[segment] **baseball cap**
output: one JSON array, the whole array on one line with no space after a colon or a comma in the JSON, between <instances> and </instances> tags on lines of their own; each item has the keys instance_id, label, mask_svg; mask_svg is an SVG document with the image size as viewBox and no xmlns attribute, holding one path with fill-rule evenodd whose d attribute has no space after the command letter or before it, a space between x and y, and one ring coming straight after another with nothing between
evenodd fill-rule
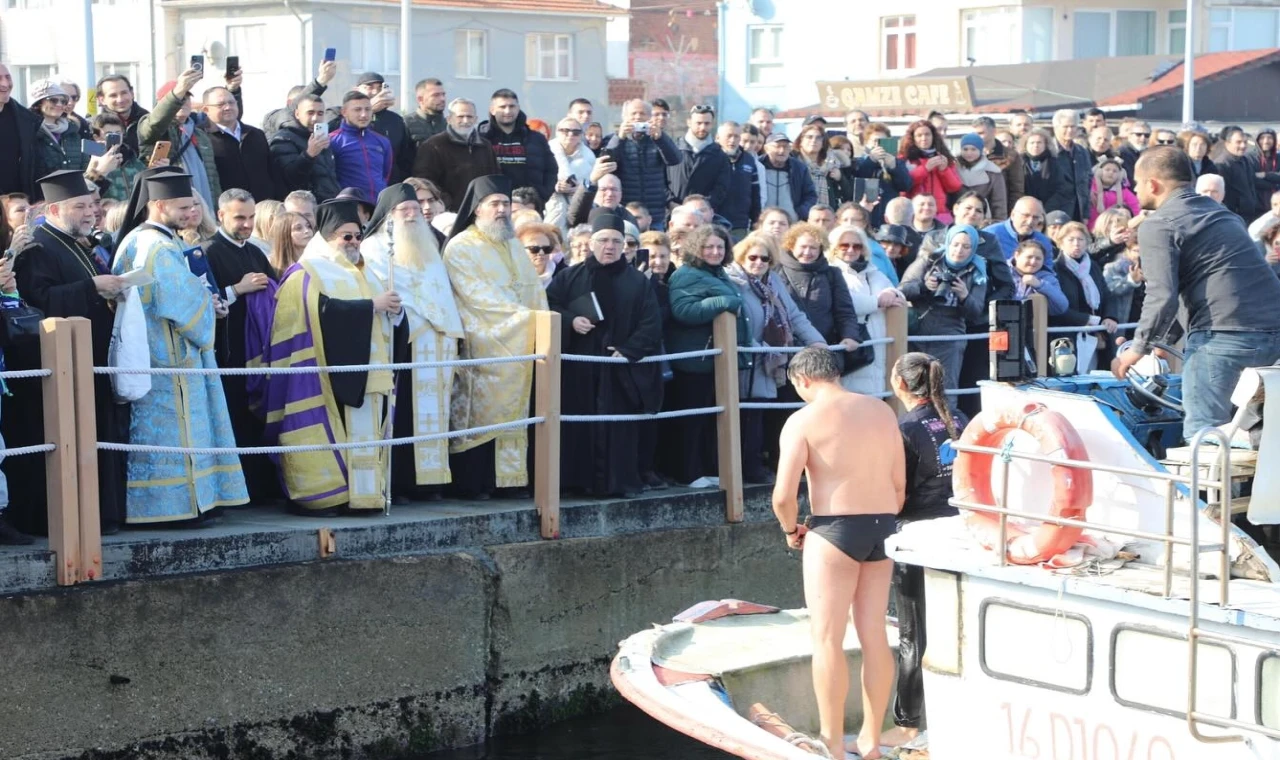
<instances>
[{"instance_id":1,"label":"baseball cap","mask_svg":"<svg viewBox=\"0 0 1280 760\"><path fill-rule=\"evenodd\" d=\"M764 144L770 144L783 141L790 142L792 141L784 132L778 131L773 131L766 139Z\"/></svg>"},{"instance_id":2,"label":"baseball cap","mask_svg":"<svg viewBox=\"0 0 1280 760\"><path fill-rule=\"evenodd\" d=\"M1055 210L1047 214L1045 220L1046 226L1060 226L1068 223L1071 221L1071 217L1061 210Z\"/></svg>"},{"instance_id":3,"label":"baseball cap","mask_svg":"<svg viewBox=\"0 0 1280 760\"><path fill-rule=\"evenodd\" d=\"M384 77L380 74L376 72L364 72L358 76L356 84L361 85L372 83L376 83L380 84L385 83Z\"/></svg>"}]
</instances>

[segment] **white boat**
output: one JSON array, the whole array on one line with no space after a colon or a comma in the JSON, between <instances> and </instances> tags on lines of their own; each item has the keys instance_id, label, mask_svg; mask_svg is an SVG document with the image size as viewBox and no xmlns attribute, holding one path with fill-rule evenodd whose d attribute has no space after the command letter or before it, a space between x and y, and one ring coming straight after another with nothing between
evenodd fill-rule
<instances>
[{"instance_id":1,"label":"white boat","mask_svg":"<svg viewBox=\"0 0 1280 760\"><path fill-rule=\"evenodd\" d=\"M1002 758L1025 760L1280 760L1280 566L1246 533L1217 514L1246 514L1253 525L1280 524L1280 368L1248 370L1233 397L1241 408L1260 391L1271 391L1260 442L1252 452L1204 443L1238 437L1235 423L1224 431L1204 431L1188 449L1171 451L1163 464L1137 444L1111 406L1092 397L1051 390L984 384L983 410L1035 403L1065 416L1084 441L1089 461L1065 465L1062 451L1040 454L1034 439L1015 431L1003 449L959 448L962 456L994 456L996 506L955 501L1001 522L1024 520L1070 527L1074 521L1049 516L1051 473L1069 467L1073 478L1093 478L1093 499L1086 512L1086 536L1124 546L1128 560L1089 560L1065 571L1009 564L1002 553L982 548L965 516L913 524L892 539L893 559L925 567L927 649L923 663L930 757L939 760ZM811 758L750 719L751 700L764 693L769 708L802 733L816 730L812 695L792 688L741 690L741 672L758 672L808 683L806 640L775 648L744 645L741 638L758 636L767 622L668 625L625 640L614 666L614 681L626 697L675 728L745 758ZM723 638L711 649L751 651L731 668L702 667L710 676L691 685L659 678L662 661L673 642L696 639L703 626L721 626ZM697 671L698 646L680 666ZM859 725L851 698L850 731Z\"/></svg>"}]
</instances>

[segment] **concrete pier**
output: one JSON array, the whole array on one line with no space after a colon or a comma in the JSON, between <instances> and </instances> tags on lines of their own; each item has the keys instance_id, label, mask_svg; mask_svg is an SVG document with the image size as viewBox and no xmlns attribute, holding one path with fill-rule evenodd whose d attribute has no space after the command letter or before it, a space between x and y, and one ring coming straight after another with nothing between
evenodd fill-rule
<instances>
[{"instance_id":1,"label":"concrete pier","mask_svg":"<svg viewBox=\"0 0 1280 760\"><path fill-rule=\"evenodd\" d=\"M0 555L0 758L184 758L412 758L429 751L477 743L492 735L525 731L614 704L606 668L619 640L700 600L735 597L785 606L802 605L799 555L788 553L768 507L768 488L746 491L746 522L726 526L721 492L676 490L620 502L565 502L561 514L563 539L539 541L537 515L527 503L398 507L389 517L312 520L259 509L230 513L217 528L186 532L131 532L104 539L104 582L55 589L47 550L10 547ZM335 553L322 560L318 529L333 530Z\"/></svg>"}]
</instances>

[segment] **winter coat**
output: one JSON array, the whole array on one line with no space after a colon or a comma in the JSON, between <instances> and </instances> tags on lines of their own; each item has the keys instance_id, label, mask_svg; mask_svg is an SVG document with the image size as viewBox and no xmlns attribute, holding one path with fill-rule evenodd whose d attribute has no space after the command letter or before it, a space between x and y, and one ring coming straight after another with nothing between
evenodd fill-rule
<instances>
[{"instance_id":1,"label":"winter coat","mask_svg":"<svg viewBox=\"0 0 1280 760\"><path fill-rule=\"evenodd\" d=\"M1132 181L1136 175L1135 173L1137 160L1140 156L1140 152L1130 144L1122 145L1118 153L1118 157L1121 162L1127 178Z\"/></svg>"},{"instance_id":2,"label":"winter coat","mask_svg":"<svg viewBox=\"0 0 1280 760\"><path fill-rule=\"evenodd\" d=\"M792 346L802 346L824 342L823 336L815 329L805 314L796 304L782 279L776 271L771 271L767 274L768 282L786 313L792 336ZM749 284L748 275L742 267L735 263L726 268L726 274L737 287L742 298L742 309L749 328L750 345L755 347L764 346L763 338L765 324L763 303ZM764 370L762 362L757 361L740 372L740 392L742 398L765 399L776 399L778 384Z\"/></svg>"},{"instance_id":3,"label":"winter coat","mask_svg":"<svg viewBox=\"0 0 1280 760\"><path fill-rule=\"evenodd\" d=\"M667 168L667 176L670 201L682 204L688 195L697 194L706 197L712 208L723 216L722 208L728 195L732 178L732 169L728 158L718 144L711 140L696 152L686 136L676 142L682 161Z\"/></svg>"},{"instance_id":4,"label":"winter coat","mask_svg":"<svg viewBox=\"0 0 1280 760\"><path fill-rule=\"evenodd\" d=\"M730 170L730 177L722 205L714 207L716 212L728 220L731 229L750 229L759 216L761 209L760 176L756 159L739 148L733 156L727 156Z\"/></svg>"},{"instance_id":5,"label":"winter coat","mask_svg":"<svg viewBox=\"0 0 1280 760\"><path fill-rule=\"evenodd\" d=\"M589 223L593 211L599 207L594 203L598 192L598 185L585 183L578 185L568 202L565 221L568 228L583 224ZM619 206L612 210L613 214L632 224L636 224L636 220L633 214L623 206Z\"/></svg>"},{"instance_id":6,"label":"winter coat","mask_svg":"<svg viewBox=\"0 0 1280 760\"><path fill-rule=\"evenodd\" d=\"M1059 154L1053 159L1057 165L1059 172L1057 179L1051 188L1049 198L1044 201L1046 214L1053 211L1062 211L1076 221L1083 221L1088 218L1090 207L1089 190L1093 164L1088 149L1072 143L1069 150L1059 145ZM1073 168L1069 176L1065 169L1068 165Z\"/></svg>"},{"instance_id":7,"label":"winter coat","mask_svg":"<svg viewBox=\"0 0 1280 760\"><path fill-rule=\"evenodd\" d=\"M817 193L810 174L802 161L794 156L788 156L785 168L776 168L767 157L763 159L764 173L761 178L762 182L768 184L772 174L783 172L787 174L793 207L799 220L806 220L810 210L817 202Z\"/></svg>"},{"instance_id":8,"label":"winter coat","mask_svg":"<svg viewBox=\"0 0 1280 760\"><path fill-rule=\"evenodd\" d=\"M1098 217L1102 211L1119 206L1126 208L1132 216L1137 216L1141 211L1137 197L1122 179L1120 186L1119 197L1117 198L1118 192L1114 189L1103 190L1102 196L1104 207L1100 209L1095 207L1090 209L1088 224L1089 229L1092 229ZM1092 181L1090 191L1092 196L1096 196L1098 192L1098 185L1099 181L1096 176Z\"/></svg>"},{"instance_id":9,"label":"winter coat","mask_svg":"<svg viewBox=\"0 0 1280 760\"><path fill-rule=\"evenodd\" d=\"M563 147L558 140L551 140L549 145L557 164L557 181L563 181L571 177L577 182L573 193L554 192L550 198L546 200L543 217L545 222L557 226L564 234L570 226L567 220L570 202L573 196L589 179L595 163L595 154L582 142L574 156L566 156Z\"/></svg>"},{"instance_id":10,"label":"winter coat","mask_svg":"<svg viewBox=\"0 0 1280 760\"><path fill-rule=\"evenodd\" d=\"M510 133L506 133L490 120L481 122L476 131L492 145L500 171L511 180L513 188L533 187L544 202L552 197L557 178L558 166L546 137L528 127L526 115L521 110Z\"/></svg>"},{"instance_id":11,"label":"winter coat","mask_svg":"<svg viewBox=\"0 0 1280 760\"><path fill-rule=\"evenodd\" d=\"M258 201L270 199L279 200L283 197L275 173L268 142L262 130L244 123L240 124L241 137L239 141L233 136L209 120L202 128L207 132L212 146L220 183L225 188L238 188L246 190Z\"/></svg>"},{"instance_id":12,"label":"winter coat","mask_svg":"<svg viewBox=\"0 0 1280 760\"><path fill-rule=\"evenodd\" d=\"M1108 295L1106 296L1110 311L1118 322L1123 323L1130 322L1133 311L1132 305L1136 294L1145 287L1145 282L1135 282L1130 276L1133 262L1127 257L1121 256L1103 266L1103 277Z\"/></svg>"},{"instance_id":13,"label":"winter coat","mask_svg":"<svg viewBox=\"0 0 1280 760\"><path fill-rule=\"evenodd\" d=\"M602 152L611 156L617 165L616 173L622 184L624 202L639 202L648 209L653 218L653 229L664 229L669 198L667 182L667 168L679 164L682 160L682 154L670 136L664 133L656 141L647 135L633 135L625 139L616 134L609 138Z\"/></svg>"},{"instance_id":14,"label":"winter coat","mask_svg":"<svg viewBox=\"0 0 1280 760\"><path fill-rule=\"evenodd\" d=\"M337 130L331 132L330 147L335 160L338 183L341 188L353 187L363 191L368 199L375 199L381 191L387 187L394 170L393 146L390 140L372 127L361 129L343 121Z\"/></svg>"},{"instance_id":15,"label":"winter coat","mask_svg":"<svg viewBox=\"0 0 1280 760\"><path fill-rule=\"evenodd\" d=\"M314 95L321 98L328 88L316 80L312 80L300 95L284 107L274 109L266 114L261 121L261 128L270 143L281 128L289 122L296 121L294 114L295 106L298 99L305 95Z\"/></svg>"},{"instance_id":16,"label":"winter coat","mask_svg":"<svg viewBox=\"0 0 1280 760\"><path fill-rule=\"evenodd\" d=\"M920 194L932 194L937 203L937 218L948 225L953 221L947 200L948 195L958 192L963 186L955 163L951 162L944 169L932 171L925 168L928 158L922 157L912 161L900 156L898 160L907 162L912 182L912 189L905 195L911 199Z\"/></svg>"},{"instance_id":17,"label":"winter coat","mask_svg":"<svg viewBox=\"0 0 1280 760\"><path fill-rule=\"evenodd\" d=\"M1097 317L1100 323L1102 319L1112 319L1118 322L1124 322L1113 311L1112 297L1102 267L1095 261L1091 261L1089 275L1099 292L1099 306L1095 309L1090 308L1085 298L1084 289L1079 280L1064 264L1059 264L1058 269L1062 274L1059 284L1068 304L1067 310L1058 315L1050 315L1049 326L1087 326L1091 317ZM1091 333L1099 340L1098 351L1103 356L1108 356L1114 336L1106 332ZM1075 345L1076 356L1080 356L1080 346Z\"/></svg>"},{"instance_id":18,"label":"winter coat","mask_svg":"<svg viewBox=\"0 0 1280 760\"><path fill-rule=\"evenodd\" d=\"M831 264L842 276L849 291L852 303L859 322L865 325L870 339L879 339L887 336L885 311L878 304L879 293L887 289L894 289L889 280L876 266L870 264L860 273L842 260L836 260ZM873 362L842 377L842 384L847 390L869 394L885 391L886 367L885 345L878 345L873 348L875 357Z\"/></svg>"},{"instance_id":19,"label":"winter coat","mask_svg":"<svg viewBox=\"0 0 1280 760\"><path fill-rule=\"evenodd\" d=\"M684 264L671 274L667 284L672 317L665 327L665 349L669 354L712 348L712 323L721 312L729 312L737 315L737 345L750 346L750 330L742 306L742 295L721 267L709 267L699 261ZM713 356L676 360L671 363L673 370L695 374L712 374L714 370ZM749 354L739 354L739 369L750 367Z\"/></svg>"},{"instance_id":20,"label":"winter coat","mask_svg":"<svg viewBox=\"0 0 1280 760\"><path fill-rule=\"evenodd\" d=\"M18 154L18 186L7 190L15 192L22 192L32 198L36 198L38 189L36 179L41 175L36 175L37 132L41 130L42 118L11 98L4 109L12 109L19 137Z\"/></svg>"},{"instance_id":21,"label":"winter coat","mask_svg":"<svg viewBox=\"0 0 1280 760\"><path fill-rule=\"evenodd\" d=\"M413 113L403 117L404 123L410 137L415 145L415 152L428 139L444 132L447 125L447 120L444 113L428 114L419 109Z\"/></svg>"},{"instance_id":22,"label":"winter coat","mask_svg":"<svg viewBox=\"0 0 1280 760\"><path fill-rule=\"evenodd\" d=\"M1053 156L1047 152L1040 161L1040 171L1033 167L1035 159L1029 155L1024 153L1021 157L1023 169L1023 183L1024 195L1036 198L1043 204L1047 204L1053 196L1055 189L1061 182L1061 170Z\"/></svg>"},{"instance_id":23,"label":"winter coat","mask_svg":"<svg viewBox=\"0 0 1280 760\"><path fill-rule=\"evenodd\" d=\"M291 118L281 125L269 143L271 158L286 193L298 190L309 190L321 202L333 199L342 188L338 181L336 161L331 149L327 148L313 158L307 152L311 131L303 127L295 120Z\"/></svg>"},{"instance_id":24,"label":"winter coat","mask_svg":"<svg viewBox=\"0 0 1280 760\"><path fill-rule=\"evenodd\" d=\"M1019 236L1010 219L985 229L997 239L1006 260L1012 258L1020 241ZM1038 242L1046 253L1045 266L1049 269L1053 269L1052 259L1056 248L1050 238L1039 232L1033 232L1030 237Z\"/></svg>"},{"instance_id":25,"label":"winter coat","mask_svg":"<svg viewBox=\"0 0 1280 760\"><path fill-rule=\"evenodd\" d=\"M430 138L419 147L413 170L413 176L432 181L443 191L447 210L456 213L470 183L478 177L500 173L495 154L491 144L474 131L466 138L461 138L451 128Z\"/></svg>"},{"instance_id":26,"label":"winter coat","mask_svg":"<svg viewBox=\"0 0 1280 760\"><path fill-rule=\"evenodd\" d=\"M1223 177L1225 187L1224 206L1244 219L1247 225L1268 208L1269 198L1265 204L1259 201L1256 185L1256 173L1260 170L1256 160L1247 154L1239 157L1224 153L1221 160L1216 163L1217 173Z\"/></svg>"},{"instance_id":27,"label":"winter coat","mask_svg":"<svg viewBox=\"0 0 1280 760\"><path fill-rule=\"evenodd\" d=\"M81 137L75 125L68 122L66 129L56 138L42 125L37 129L34 156L34 175L37 180L55 171L68 170L84 171L88 165L89 156L81 152ZM32 200L44 199L42 191L37 183Z\"/></svg>"},{"instance_id":28,"label":"winter coat","mask_svg":"<svg viewBox=\"0 0 1280 760\"><path fill-rule=\"evenodd\" d=\"M828 344L835 344L846 338L856 339L860 337L859 323L848 288L840 272L822 257L809 264L800 263L789 251L779 250L780 274L796 302Z\"/></svg>"},{"instance_id":29,"label":"winter coat","mask_svg":"<svg viewBox=\"0 0 1280 760\"><path fill-rule=\"evenodd\" d=\"M1011 271L1007 266L1005 257L998 240L993 234L985 230L979 230L980 244L977 252L980 263L985 269L987 280L985 298L986 304L996 300L1014 299L1016 290ZM970 327L986 331L989 324L987 306L985 304L979 319L969 321Z\"/></svg>"},{"instance_id":30,"label":"winter coat","mask_svg":"<svg viewBox=\"0 0 1280 760\"><path fill-rule=\"evenodd\" d=\"M1012 209L1016 203L1025 193L1025 170L1021 154L1015 151L1007 151L999 141L993 141L993 145L986 153L986 157L1000 169L1005 179L1008 209Z\"/></svg>"},{"instance_id":31,"label":"winter coat","mask_svg":"<svg viewBox=\"0 0 1280 760\"><path fill-rule=\"evenodd\" d=\"M200 126L208 120L203 114L193 113L195 127L191 131L191 139L184 138L180 126L175 120L183 102L170 91L156 104L152 112L143 115L135 125L140 157L149 157L158 141L169 141L171 145L169 156L170 165L185 169L188 161L199 159L203 163L209 183L212 199L216 203L223 189L218 170L213 146L208 133Z\"/></svg>"},{"instance_id":32,"label":"winter coat","mask_svg":"<svg viewBox=\"0 0 1280 760\"><path fill-rule=\"evenodd\" d=\"M920 255L908 268L902 279L900 289L911 303L913 310L918 314L919 323L916 335L961 335L966 333L966 322L976 322L984 316L986 308L986 291L988 279L979 266L976 256L971 255L969 260L957 274L969 288L969 292L963 302L952 302L954 295L947 299L940 298L928 289L925 280L930 273L939 273L948 266L942 261L944 254L937 253L930 255Z\"/></svg>"},{"instance_id":33,"label":"winter coat","mask_svg":"<svg viewBox=\"0 0 1280 760\"><path fill-rule=\"evenodd\" d=\"M871 179L879 179L879 198L874 208L870 213L872 230L877 229L884 223L884 210L890 200L911 191L913 182L907 162L896 159L893 169L888 170L869 156L865 155L853 160L850 169L842 172L844 179L841 195L843 201L859 202L862 198L856 198L856 184L854 180L858 178Z\"/></svg>"},{"instance_id":34,"label":"winter coat","mask_svg":"<svg viewBox=\"0 0 1280 760\"><path fill-rule=\"evenodd\" d=\"M1048 306L1048 313L1050 317L1059 316L1065 313L1069 304L1062 290L1059 280L1051 267L1044 264L1041 269L1032 274L1039 280L1040 284L1023 288L1021 282L1024 275L1015 268L1014 260L1010 259L1007 265L1014 283L1016 297L1026 301L1032 295L1039 294L1046 298Z\"/></svg>"},{"instance_id":35,"label":"winter coat","mask_svg":"<svg viewBox=\"0 0 1280 760\"><path fill-rule=\"evenodd\" d=\"M390 109L375 112L371 128L388 139L391 146L392 160L392 168L388 183L401 183L405 177L411 176L417 147L409 132L401 115Z\"/></svg>"},{"instance_id":36,"label":"winter coat","mask_svg":"<svg viewBox=\"0 0 1280 760\"><path fill-rule=\"evenodd\" d=\"M977 193L987 205L992 222L999 222L1008 218L1009 209L1007 191L1003 172L991 161L984 157L971 167L965 167L958 162L956 168L965 189Z\"/></svg>"}]
</instances>

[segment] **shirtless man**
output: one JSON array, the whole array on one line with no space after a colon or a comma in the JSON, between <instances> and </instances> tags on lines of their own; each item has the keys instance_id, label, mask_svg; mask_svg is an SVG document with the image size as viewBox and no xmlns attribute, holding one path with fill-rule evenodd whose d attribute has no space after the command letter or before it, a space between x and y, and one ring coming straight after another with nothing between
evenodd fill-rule
<instances>
[{"instance_id":1,"label":"shirtless man","mask_svg":"<svg viewBox=\"0 0 1280 760\"><path fill-rule=\"evenodd\" d=\"M849 677L843 646L850 610L862 649L862 692L864 721L856 741L856 751L867 760L880 759L880 737L896 667L886 634L886 618L893 567L884 550L884 539L896 531L896 515L904 504L906 479L904 448L894 413L882 400L845 391L840 384L841 365L835 354L824 348L807 348L794 357L787 372L796 392L809 404L791 416L781 432L779 465L772 503L790 548L803 550L804 587L813 640L813 680L819 709L821 738L834 757L845 757L843 717ZM798 525L798 491L802 472L807 474L812 517L808 528Z\"/></svg>"}]
</instances>

